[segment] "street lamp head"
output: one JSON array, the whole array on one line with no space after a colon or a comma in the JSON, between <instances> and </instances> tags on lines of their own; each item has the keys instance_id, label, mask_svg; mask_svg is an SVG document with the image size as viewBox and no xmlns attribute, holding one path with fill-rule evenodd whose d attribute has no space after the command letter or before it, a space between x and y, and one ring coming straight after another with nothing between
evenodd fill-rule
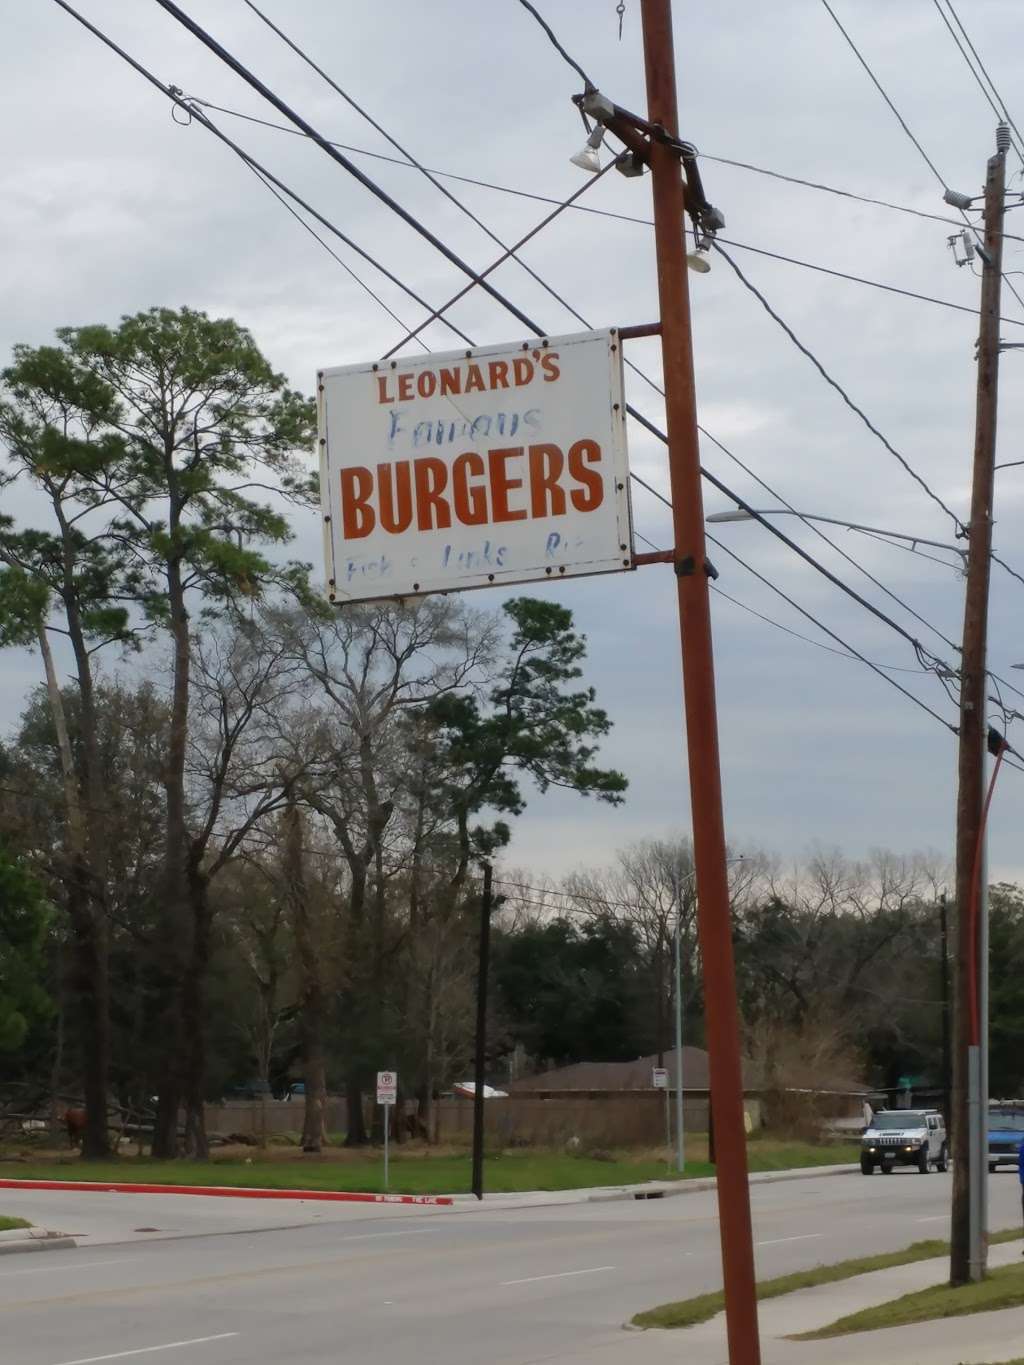
<instances>
[{"instance_id":1,"label":"street lamp head","mask_svg":"<svg viewBox=\"0 0 1024 1365\"><path fill-rule=\"evenodd\" d=\"M570 159L571 163L581 169L593 174L597 174L601 170L600 159L598 152L605 134L605 128L598 123L590 133L583 147L574 155Z\"/></svg>"},{"instance_id":2,"label":"street lamp head","mask_svg":"<svg viewBox=\"0 0 1024 1365\"><path fill-rule=\"evenodd\" d=\"M726 511L712 514L706 517L707 522L716 524L723 523L745 521L754 519L753 514L743 509L738 509L733 511Z\"/></svg>"}]
</instances>

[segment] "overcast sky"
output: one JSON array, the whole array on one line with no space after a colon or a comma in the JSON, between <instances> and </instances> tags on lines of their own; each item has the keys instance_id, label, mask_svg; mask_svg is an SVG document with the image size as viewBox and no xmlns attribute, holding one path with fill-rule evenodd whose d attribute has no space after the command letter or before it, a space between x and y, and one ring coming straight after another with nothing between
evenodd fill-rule
<instances>
[{"instance_id":1,"label":"overcast sky","mask_svg":"<svg viewBox=\"0 0 1024 1365\"><path fill-rule=\"evenodd\" d=\"M372 360L398 340L398 325L296 223L231 152L198 126L176 127L166 100L51 1L8 2L0 71L10 117L0 173L4 256L0 357L16 342L45 343L58 325L108 321L158 303L237 317L294 385L311 393L317 367ZM726 815L731 843L796 858L817 843L860 856L875 848L951 851L955 798L955 743L952 734L859 662L813 647L718 596L714 609ZM332 0L264 0L266 11L387 129L430 167L562 199L581 183L568 159L583 139L570 98L581 84L517 0L391 0L387 6ZM682 133L703 152L942 215L941 189L818 1L676 3L676 41ZM719 258L709 275L691 276L700 418L704 427L798 508L949 542L954 526L827 385ZM689 829L673 574L659 567L538 589L570 604L590 644L589 674L616 725L603 756L630 777L629 803L617 811L562 794L535 798L516 828L513 861L551 876L601 860L629 840ZM976 318L735 250L733 257L823 363L961 519L968 516ZM725 238L972 307L980 281L952 263L945 225L705 160L704 188L728 219ZM948 185L980 193L996 121L930 0L834 0L837 12ZM214 114L224 129L435 306L465 279L345 172L303 139ZM595 326L646 322L658 315L651 228L568 210L525 249L523 258ZM924 626L792 517L779 524L934 651L950 661L961 629L962 577L890 544L837 530L838 544L930 623ZM390 151L385 141L238 0L192 0L185 7L327 136L369 151ZM205 100L279 122L275 112L150 0L79 0L84 13L162 78ZM723 542L872 661L917 670L914 650L754 524L718 527ZM612 0L537 0L565 44L610 98L639 112L645 104L638 0L627 0L621 42ZM1017 0L960 0L961 17L1013 115L1024 120L1024 15ZM359 165L479 268L499 249L416 171L358 156ZM994 568L990 665L1022 687L1024 586ZM1005 772L992 809L991 875L1023 876L1024 773ZM726 554L711 548L723 592L777 622L832 647L836 645ZM446 182L503 240L511 242L546 214L545 205L498 191ZM505 264L494 282L554 335L580 324L515 263ZM998 473L996 545L1023 572L1024 467ZM519 340L523 326L476 290L451 315L480 344ZM999 460L1022 459L1020 359L1011 350L1003 362ZM650 217L650 182L608 174L581 203L641 218ZM33 654L0 657L0 729L12 726L40 667ZM405 322L418 323L424 310L339 243L338 252ZM703 443L703 462L757 507L779 505L710 442ZM633 470L667 491L664 450L634 425L629 439ZM635 529L660 546L668 545L665 508L635 488ZM934 676L913 671L890 674L952 722L956 711ZM321 553L317 516L295 515L296 553L313 560ZM660 422L659 399L633 377L630 399ZM642 341L629 354L657 378L658 344ZM434 350L458 344L441 323L424 333ZM1006 271L1024 269L1024 242L1007 242ZM16 492L3 507L28 519L32 506ZM1024 323L1024 308L1007 295L1003 313ZM1021 189L1021 161L1010 155L1011 185ZM708 513L730 505L706 488ZM1010 215L1009 230L1024 233L1024 212ZM1009 735L1024 750L1024 725Z\"/></svg>"}]
</instances>

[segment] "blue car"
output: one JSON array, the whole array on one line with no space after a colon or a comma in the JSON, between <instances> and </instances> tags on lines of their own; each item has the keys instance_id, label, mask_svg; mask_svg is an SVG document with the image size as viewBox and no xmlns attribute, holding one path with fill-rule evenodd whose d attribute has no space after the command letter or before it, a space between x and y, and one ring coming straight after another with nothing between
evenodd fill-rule
<instances>
[{"instance_id":1,"label":"blue car","mask_svg":"<svg viewBox=\"0 0 1024 1365\"><path fill-rule=\"evenodd\" d=\"M1000 1165L1011 1165L1017 1168L1021 1146L1024 1141L1024 1103L1000 1103L990 1105L988 1123L988 1160L990 1172L995 1172Z\"/></svg>"}]
</instances>

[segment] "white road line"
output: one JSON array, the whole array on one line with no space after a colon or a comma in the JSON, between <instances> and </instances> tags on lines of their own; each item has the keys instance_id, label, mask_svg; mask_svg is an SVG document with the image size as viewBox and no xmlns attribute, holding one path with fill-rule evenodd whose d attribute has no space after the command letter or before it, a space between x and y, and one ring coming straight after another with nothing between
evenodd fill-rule
<instances>
[{"instance_id":1,"label":"white road line","mask_svg":"<svg viewBox=\"0 0 1024 1365\"><path fill-rule=\"evenodd\" d=\"M570 1277L579 1276L614 1270L615 1266L611 1265L566 1272L516 1279L499 1283L503 1287ZM70 1362L66 1365L78 1365L78 1362Z\"/></svg>"},{"instance_id":2,"label":"white road line","mask_svg":"<svg viewBox=\"0 0 1024 1365\"><path fill-rule=\"evenodd\" d=\"M127 1263L135 1258L120 1258L115 1260L94 1261L71 1264L36 1266L30 1268L11 1271L0 1272L0 1279L15 1276L20 1276L29 1274L48 1273L89 1269L95 1267L115 1265Z\"/></svg>"},{"instance_id":3,"label":"white road line","mask_svg":"<svg viewBox=\"0 0 1024 1365\"><path fill-rule=\"evenodd\" d=\"M59 1365L95 1365L99 1362L112 1361L145 1354L198 1345L236 1337L241 1334L237 1332L229 1332L200 1338L185 1340L143 1348L63 1362Z\"/></svg>"},{"instance_id":4,"label":"white road line","mask_svg":"<svg viewBox=\"0 0 1024 1365\"><path fill-rule=\"evenodd\" d=\"M824 1234L806 1234L802 1235L786 1237L757 1242L755 1246L764 1246L806 1240L823 1238Z\"/></svg>"},{"instance_id":5,"label":"white road line","mask_svg":"<svg viewBox=\"0 0 1024 1365\"><path fill-rule=\"evenodd\" d=\"M918 1218L914 1221L920 1223L938 1221L946 1221L952 1216L948 1213L944 1213L946 1214Z\"/></svg>"}]
</instances>

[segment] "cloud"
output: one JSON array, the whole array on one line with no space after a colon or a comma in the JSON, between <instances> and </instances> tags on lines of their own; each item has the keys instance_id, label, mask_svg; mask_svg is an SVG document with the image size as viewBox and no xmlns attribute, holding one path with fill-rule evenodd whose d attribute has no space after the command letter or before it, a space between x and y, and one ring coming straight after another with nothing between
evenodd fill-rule
<instances>
[{"instance_id":1,"label":"cloud","mask_svg":"<svg viewBox=\"0 0 1024 1365\"><path fill-rule=\"evenodd\" d=\"M0 60L9 109L21 112L0 173L7 215L5 308L0 319L0 356L17 341L45 342L59 324L115 319L155 303L189 304L238 317L295 385L309 391L317 366L369 360L396 342L398 326L297 224L233 156L197 127L177 128L163 99L54 6L18 6ZM862 665L834 658L717 599L714 608L725 795L731 830L789 856L814 839L859 853L873 845L950 847L955 787L950 733ZM372 113L430 165L560 198L580 184L567 158L580 142L580 122L568 99L579 84L524 10L409 0L355 10L315 0L297 8L267 0L268 10ZM943 214L939 187L821 8L789 0L767 6L727 0L713 6L676 6L682 129L703 151ZM948 541L954 528L745 291L722 259L691 282L700 417L707 429L796 507ZM975 321L967 316L736 251L737 262L952 509L966 520L973 434ZM631 776L630 802L619 811L554 796L533 801L517 832L517 858L553 872L633 838L686 826L689 800L682 736L675 582L669 567L560 587L592 644L589 673L617 724L605 755ZM704 185L727 215L727 237L973 307L979 282L952 264L945 237L955 229L706 161ZM993 118L934 12L868 0L848 12L851 31L948 182L976 192L993 145ZM461 275L344 173L303 140L215 114L217 121L434 306L462 287ZM595 325L650 321L658 311L650 229L569 211L524 249L524 259ZM791 517L779 525L936 652L955 660L954 649L863 575L866 569L953 642L959 638L963 582L952 572L894 547L833 529L853 565ZM279 116L156 8L83 0L91 19L185 91L277 122ZM209 0L201 20L328 134L358 147L393 149L240 5ZM719 539L872 659L913 669L914 650L755 526L719 527ZM547 16L602 87L626 107L644 108L638 6L628 6L620 44L614 15L573 0L550 0ZM358 163L479 268L501 250L412 170L364 160ZM1024 75L1016 5L977 0L968 24L1003 93L1014 92ZM999 571L993 577L991 664L1001 672L1024 658L1019 631L1022 586ZM814 637L818 630L721 550L712 551L723 589L771 618ZM505 241L512 241L547 211L529 200L448 182ZM571 314L513 262L494 279L551 334L579 327ZM993 809L992 871L1015 866L1024 786L1008 771ZM516 339L523 327L477 290L452 310L457 324L482 343ZM997 541L1019 565L1024 469L999 473ZM650 183L609 174L581 202L640 217L650 216ZM404 321L419 322L424 309L339 243L332 245ZM1002 459L1013 459L1024 398L1010 351L1001 398ZM758 506L775 499L710 442L701 443L705 465ZM0 724L12 724L33 671L31 659L4 655ZM663 447L634 427L634 468L667 492ZM668 544L667 509L634 489L637 529L660 545ZM955 709L929 675L892 674L955 724ZM296 517L296 553L319 555L316 519ZM636 342L628 353L661 381L657 342ZM660 423L660 399L633 377L629 396ZM434 349L458 344L442 323L423 334ZM730 503L705 487L708 511ZM1003 311L1020 320L1024 312L1010 296Z\"/></svg>"}]
</instances>

